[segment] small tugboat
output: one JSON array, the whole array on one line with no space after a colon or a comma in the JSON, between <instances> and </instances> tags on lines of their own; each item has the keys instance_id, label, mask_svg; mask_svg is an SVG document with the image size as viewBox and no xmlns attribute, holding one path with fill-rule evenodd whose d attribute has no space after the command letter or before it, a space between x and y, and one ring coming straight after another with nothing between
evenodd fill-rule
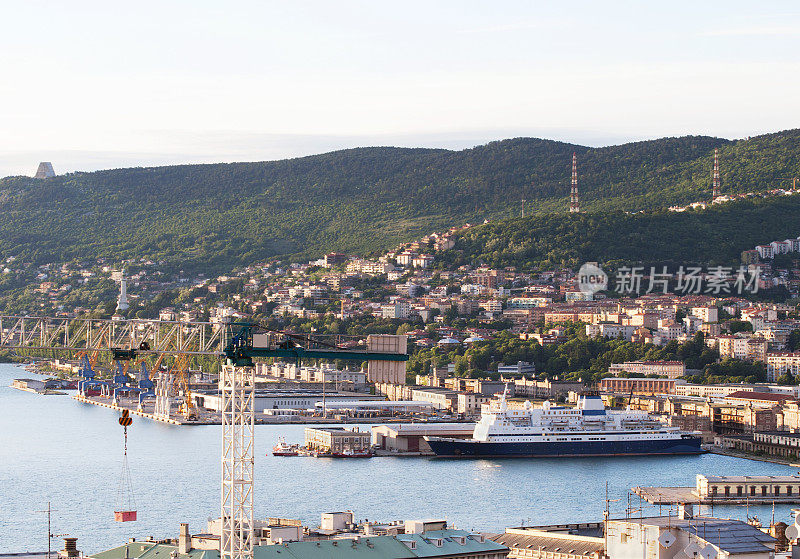
<instances>
[{"instance_id":1,"label":"small tugboat","mask_svg":"<svg viewBox=\"0 0 800 559\"><path fill-rule=\"evenodd\" d=\"M273 456L299 456L299 450L297 445L291 445L287 443L283 437L280 437L277 444L273 446L272 451Z\"/></svg>"}]
</instances>

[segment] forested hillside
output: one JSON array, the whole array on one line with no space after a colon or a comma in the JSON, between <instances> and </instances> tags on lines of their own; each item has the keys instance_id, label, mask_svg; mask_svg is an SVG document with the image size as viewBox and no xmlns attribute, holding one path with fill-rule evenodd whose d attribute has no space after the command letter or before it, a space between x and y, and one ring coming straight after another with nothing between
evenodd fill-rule
<instances>
[{"instance_id":1,"label":"forested hillside","mask_svg":"<svg viewBox=\"0 0 800 559\"><path fill-rule=\"evenodd\" d=\"M631 214L620 212L548 215L502 220L473 228L458 236L454 249L442 255L448 265L483 264L495 267L516 266L526 270L565 266L575 267L586 261L598 261L610 264L643 263L653 265L667 265L674 270L680 265L734 265L740 260L741 252L772 241L798 237L800 233L800 195L755 198L715 205L705 210L680 212L660 211Z\"/></svg>"},{"instance_id":2,"label":"forested hillside","mask_svg":"<svg viewBox=\"0 0 800 559\"><path fill-rule=\"evenodd\" d=\"M365 253L456 224L519 215L521 198L528 200L527 211L542 216L563 213L568 195L572 151L578 152L582 207L590 212L652 209L709 198L712 149L720 148L724 192L760 191L788 184L782 177L800 176L800 163L797 159L800 131L788 131L735 142L709 137L668 138L595 149L546 140L523 138L495 142L464 151L388 148L360 148L283 161L122 169L65 175L43 180L20 177L0 178L0 257L16 256L35 263L101 256L116 260L145 257L195 269L223 270L239 264L280 256L311 257L332 249ZM581 217L602 227L604 216ZM540 223L559 223L559 217L552 215Z\"/></svg>"}]
</instances>

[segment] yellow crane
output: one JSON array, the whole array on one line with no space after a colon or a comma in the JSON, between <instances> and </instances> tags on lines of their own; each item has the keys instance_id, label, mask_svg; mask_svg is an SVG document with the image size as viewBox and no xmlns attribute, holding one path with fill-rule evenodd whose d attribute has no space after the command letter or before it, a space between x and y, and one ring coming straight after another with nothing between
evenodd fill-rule
<instances>
[{"instance_id":1,"label":"yellow crane","mask_svg":"<svg viewBox=\"0 0 800 559\"><path fill-rule=\"evenodd\" d=\"M176 394L181 393L183 401L180 408L180 411L186 419L192 419L197 416L193 410L194 406L192 400L192 396L189 379L189 354L181 353L176 355L174 362L169 372L174 380L173 389Z\"/></svg>"}]
</instances>

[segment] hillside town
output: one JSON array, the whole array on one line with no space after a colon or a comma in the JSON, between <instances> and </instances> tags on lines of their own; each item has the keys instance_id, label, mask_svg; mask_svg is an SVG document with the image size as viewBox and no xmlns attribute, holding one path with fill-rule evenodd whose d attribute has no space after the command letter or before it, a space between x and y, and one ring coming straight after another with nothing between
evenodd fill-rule
<instances>
[{"instance_id":1,"label":"hillside town","mask_svg":"<svg viewBox=\"0 0 800 559\"><path fill-rule=\"evenodd\" d=\"M153 262L131 262L122 267L105 262L28 267L9 258L3 271L6 276L36 274L38 288L26 294L31 305L24 314L50 311L62 317L90 316L104 310L101 306L71 305L89 292L114 293L124 284L127 312L117 309L117 317L185 323L205 321L217 327L244 320L257 320L276 330L318 336L361 337L374 334L407 336L412 359L405 378L379 379L358 368L346 368L332 363L298 366L287 363L259 363L255 371L262 387L321 390L328 384L333 390L324 404L343 413L363 417L418 413L473 421L492 397L506 389L514 399L575 401L586 390L600 390L608 405L621 404L660 415L669 424L704 433L704 441L734 450L790 455L797 451L755 443L753 432L800 431L797 380L800 376L800 321L795 306L759 297L779 287L794 296L800 287L800 261L789 259L787 268L773 266L775 255L790 256L800 250L800 240L775 241L743 253L740 270L681 268L670 274L667 269L620 268L606 290L595 292L583 290L576 272L567 269L536 271L463 266L447 270L447 256L469 224L406 243L373 259L333 252L308 263L263 263L212 278L168 273ZM526 352L553 351L578 339L641 348L641 356L658 351L673 358L637 359L618 351L595 375L571 371L569 362L548 371L504 348L512 342L522 345ZM264 395L264 411L285 418L316 406L324 394L288 394L285 390L277 395ZM194 369L192 397L198 409L214 410L214 394L202 365ZM369 402L353 405L350 390L366 401L370 391L391 402L407 402L406 406ZM480 351L493 351L490 369L481 368L471 356ZM53 362L54 369L77 375L78 362ZM680 358L690 348L702 359Z\"/></svg>"}]
</instances>

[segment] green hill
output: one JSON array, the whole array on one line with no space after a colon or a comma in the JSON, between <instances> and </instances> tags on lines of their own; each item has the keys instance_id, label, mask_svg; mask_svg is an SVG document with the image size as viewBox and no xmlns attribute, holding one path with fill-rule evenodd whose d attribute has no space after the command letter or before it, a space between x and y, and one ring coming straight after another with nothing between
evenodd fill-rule
<instances>
[{"instance_id":1,"label":"green hill","mask_svg":"<svg viewBox=\"0 0 800 559\"><path fill-rule=\"evenodd\" d=\"M542 269L565 266L574 268L587 261L598 261L612 265L638 263L649 265L667 265L673 270L682 265L736 265L740 260L741 252L772 241L798 237L800 233L800 195L787 196L757 197L712 206L705 210L680 212L660 211L630 214L618 212L548 215L502 220L472 228L457 237L454 249L443 254L444 262L450 265L480 264L496 267L516 266L522 269Z\"/></svg>"},{"instance_id":2,"label":"green hill","mask_svg":"<svg viewBox=\"0 0 800 559\"><path fill-rule=\"evenodd\" d=\"M311 257L332 249L366 253L465 221L506 218L519 215L520 199L528 199L527 210L537 215L560 214L566 209L572 151L578 152L582 207L591 212L652 209L709 198L711 160L714 148L720 148L724 192L760 191L789 183L780 177L800 176L800 163L797 159L800 131L794 130L734 142L710 137L667 138L595 149L547 140L524 138L500 141L461 151L380 147L354 149L282 161L120 169L86 173L74 173L43 180L20 177L0 178L0 257L16 256L33 262L56 262L100 256L115 260L146 257L190 269L220 270L273 257Z\"/></svg>"}]
</instances>

